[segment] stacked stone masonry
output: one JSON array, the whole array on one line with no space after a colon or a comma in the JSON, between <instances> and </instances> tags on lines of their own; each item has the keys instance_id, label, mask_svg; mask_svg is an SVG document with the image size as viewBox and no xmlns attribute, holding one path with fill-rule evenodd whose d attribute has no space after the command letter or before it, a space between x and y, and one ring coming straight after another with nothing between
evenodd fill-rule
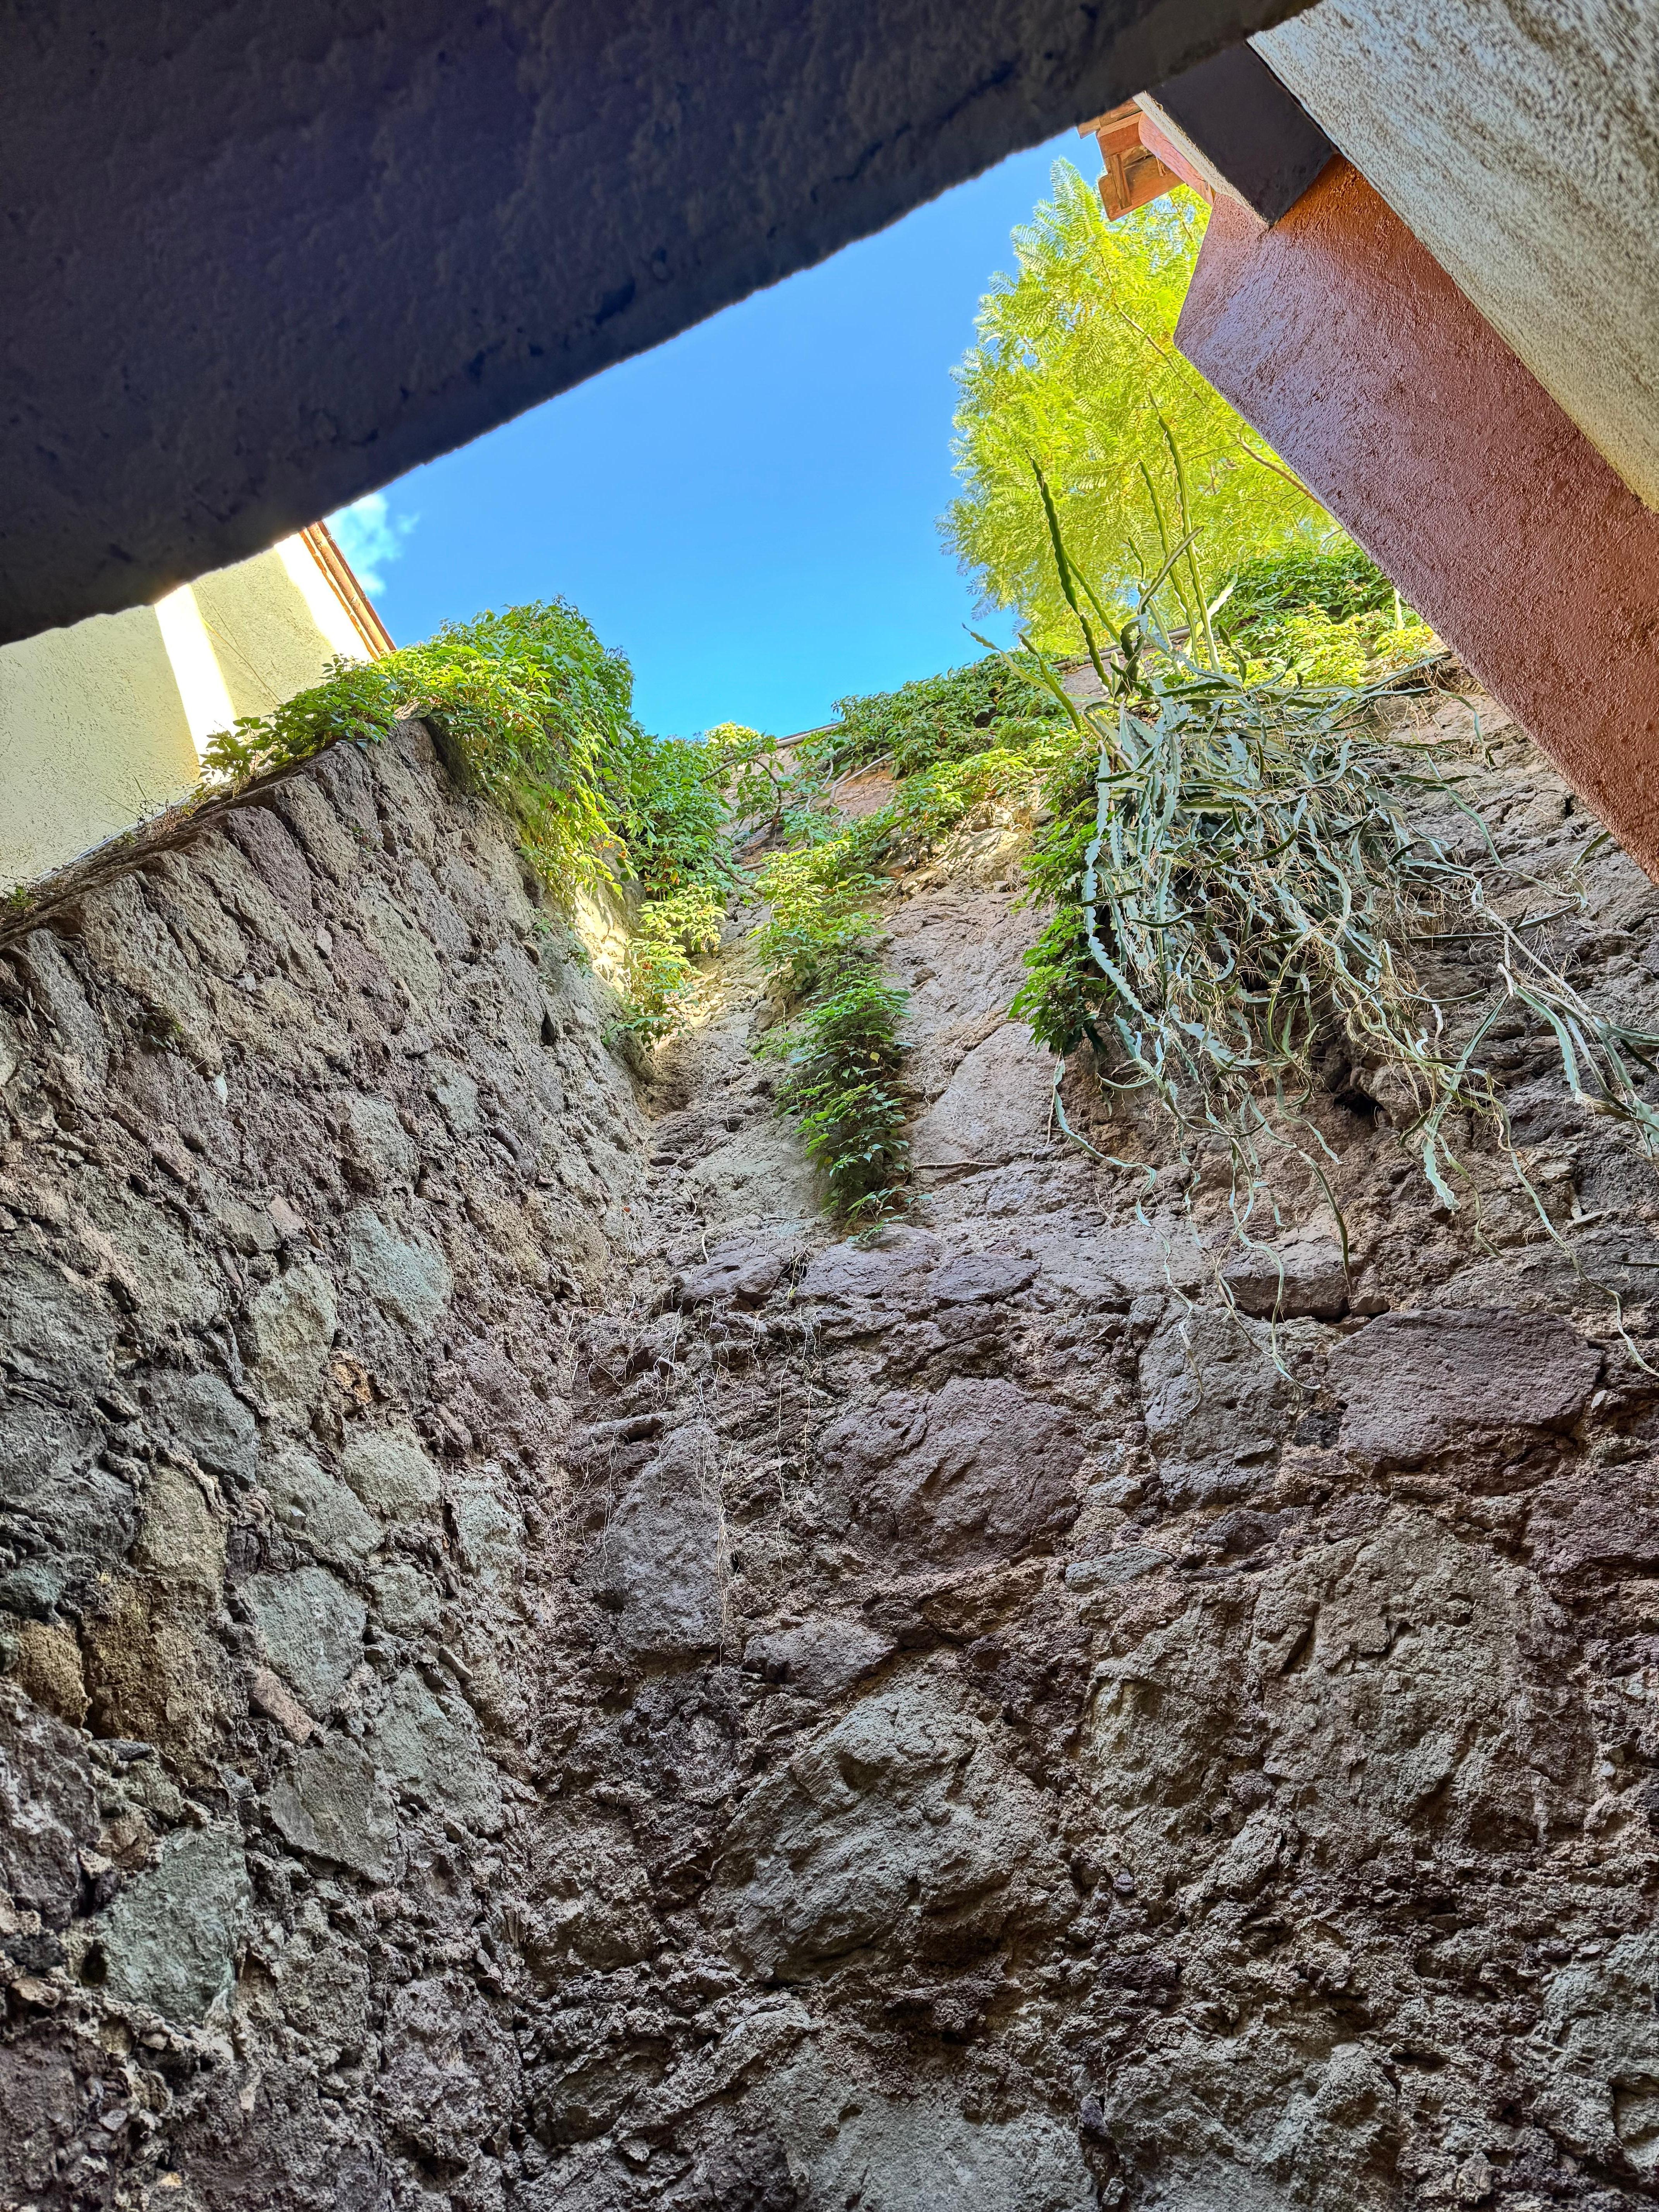
<instances>
[{"instance_id":1,"label":"stacked stone masonry","mask_svg":"<svg viewBox=\"0 0 1659 2212\"><path fill-rule=\"evenodd\" d=\"M1109 1147L1152 1174L1098 1166L1054 1139L1046 1062L1005 1013L1034 924L1012 896L1019 824L992 823L894 892L890 959L912 992L918 1207L873 1236L838 1237L750 1045L775 1015L734 923L701 1022L644 1077L609 1033L610 997L489 812L453 792L419 728L375 752L342 747L10 931L0 957L0 2205L304 2212L1354 2212L1443 2204L1618 2212L1659 2195L1659 1179L1521 1036L1507 1048L1517 1133L1577 1268L1478 1146L1485 1233L1437 1208L1386 1127L1386 1071L1350 1070L1316 1105L1354 1240L1349 1267L1315 1206L1290 1214L1275 1363L1273 1279L1194 1232L1155 1127L1121 1115ZM1659 994L1659 893L1607 851L1588 864L1575 971L1632 1012ZM1499 835L1548 876L1587 842L1565 791L1503 730L1477 796Z\"/></svg>"}]
</instances>

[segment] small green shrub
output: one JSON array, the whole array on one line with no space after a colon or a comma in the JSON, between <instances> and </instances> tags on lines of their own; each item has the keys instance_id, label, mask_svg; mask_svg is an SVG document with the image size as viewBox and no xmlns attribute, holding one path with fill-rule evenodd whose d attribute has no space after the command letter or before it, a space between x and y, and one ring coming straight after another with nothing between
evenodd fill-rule
<instances>
[{"instance_id":1,"label":"small green shrub","mask_svg":"<svg viewBox=\"0 0 1659 2212\"><path fill-rule=\"evenodd\" d=\"M765 834L793 842L816 842L824 830L823 791L826 777L823 763L810 752L804 757L799 749L786 755L775 738L741 725L724 724L710 728L704 738L711 771L725 796L732 822L749 836Z\"/></svg>"},{"instance_id":2,"label":"small green shrub","mask_svg":"<svg viewBox=\"0 0 1659 2212\"><path fill-rule=\"evenodd\" d=\"M835 990L815 1004L769 1048L786 1063L778 1093L778 1108L799 1121L808 1153L823 1169L831 1203L844 1218L878 1214L902 1200L909 1151L903 1133L908 1108L900 1078L906 1048L896 1040L908 995L866 970L847 973Z\"/></svg>"},{"instance_id":3,"label":"small green shrub","mask_svg":"<svg viewBox=\"0 0 1659 2212\"><path fill-rule=\"evenodd\" d=\"M1306 546L1244 561L1235 573L1228 607L1229 623L1236 629L1274 620L1291 612L1316 609L1337 622L1361 614L1391 611L1398 596L1389 578L1358 544L1340 538L1322 547Z\"/></svg>"},{"instance_id":4,"label":"small green shrub","mask_svg":"<svg viewBox=\"0 0 1659 2212\"><path fill-rule=\"evenodd\" d=\"M1322 550L1304 549L1246 562L1237 574L1215 617L1214 629L1238 673L1255 681L1293 681L1306 684L1363 687L1420 662L1440 649L1433 631L1403 605L1393 584L1358 546L1340 540Z\"/></svg>"},{"instance_id":5,"label":"small green shrub","mask_svg":"<svg viewBox=\"0 0 1659 2212\"><path fill-rule=\"evenodd\" d=\"M880 763L901 780L995 745L1016 749L1059 717L1062 710L1026 680L1036 663L993 653L944 674L910 682L889 693L848 696L835 702L837 722L808 741L807 752L830 776Z\"/></svg>"},{"instance_id":6,"label":"small green shrub","mask_svg":"<svg viewBox=\"0 0 1659 2212\"><path fill-rule=\"evenodd\" d=\"M779 1091L779 1109L800 1121L811 1155L823 1166L832 1204L845 1216L879 1214L902 1205L908 1171L899 1030L908 995L876 975L880 933L871 903L889 884L884 871L919 860L986 802L1034 788L1042 762L1070 728L1061 708L1016 716L1005 710L1019 694L984 683L983 665L942 678L920 709L917 687L855 703L863 714L861 743L874 745L900 731L899 756L912 763L886 806L850 823L822 811L808 815L801 843L772 855L759 871L755 888L771 909L756 938L763 966L788 995L807 1002L805 1011L763 1048L785 1059L790 1072ZM963 713L989 696L999 711L973 723ZM1009 681L1042 705L1026 672L1017 669ZM943 759L929 753L924 715L937 715L933 739ZM1027 739L1026 750L1001 741L1016 736Z\"/></svg>"},{"instance_id":7,"label":"small green shrub","mask_svg":"<svg viewBox=\"0 0 1659 2212\"><path fill-rule=\"evenodd\" d=\"M291 765L342 738L378 743L404 716L417 714L434 724L453 767L474 792L496 804L514 823L528 860L556 890L604 873L604 851L617 826L617 792L641 735L631 712L631 672L624 657L603 647L584 617L562 600L484 613L468 623L447 623L427 642L398 650L366 666L336 661L327 681L259 718L245 718L211 741L204 757L208 773L237 785L256 773Z\"/></svg>"},{"instance_id":8,"label":"small green shrub","mask_svg":"<svg viewBox=\"0 0 1659 2212\"><path fill-rule=\"evenodd\" d=\"M631 872L648 901L681 901L692 892L718 893L720 906L737 881L726 837L731 815L707 748L691 740L650 737L635 727L605 794Z\"/></svg>"},{"instance_id":9,"label":"small green shrub","mask_svg":"<svg viewBox=\"0 0 1659 2212\"><path fill-rule=\"evenodd\" d=\"M695 979L694 956L713 952L719 945L728 900L740 882L730 850L731 809L721 790L718 765L704 744L678 738L657 738L638 732L630 746L621 777L617 831L643 896L630 945L623 1025L652 1043L668 1033L683 1016Z\"/></svg>"}]
</instances>

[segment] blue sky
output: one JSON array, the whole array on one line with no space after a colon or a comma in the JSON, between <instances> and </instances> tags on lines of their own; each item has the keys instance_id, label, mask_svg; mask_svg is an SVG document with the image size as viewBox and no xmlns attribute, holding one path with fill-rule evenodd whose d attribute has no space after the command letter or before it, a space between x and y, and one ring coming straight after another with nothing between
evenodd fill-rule
<instances>
[{"instance_id":1,"label":"blue sky","mask_svg":"<svg viewBox=\"0 0 1659 2212\"><path fill-rule=\"evenodd\" d=\"M967 623L1006 641L1008 620L975 621L973 587L940 544L935 524L951 498L951 369L972 341L976 306L994 272L1010 266L1009 232L1047 195L1052 161L1065 155L1092 174L1094 149L1071 136L1006 162L857 245L400 480L334 522L398 642L416 641L447 617L563 593L633 662L638 711L648 728L683 735L730 720L784 734L825 721L836 696L887 688L975 656Z\"/></svg>"}]
</instances>

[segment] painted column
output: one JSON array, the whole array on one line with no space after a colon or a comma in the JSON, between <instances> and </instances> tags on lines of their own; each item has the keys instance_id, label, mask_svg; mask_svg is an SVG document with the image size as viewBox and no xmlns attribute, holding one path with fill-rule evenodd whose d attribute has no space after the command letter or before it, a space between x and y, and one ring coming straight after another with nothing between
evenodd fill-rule
<instances>
[{"instance_id":1,"label":"painted column","mask_svg":"<svg viewBox=\"0 0 1659 2212\"><path fill-rule=\"evenodd\" d=\"M1182 351L1300 475L1550 757L1635 860L1659 879L1659 517L1643 504L1359 173L1339 159L1278 222L1267 228L1235 200L1218 196L1176 337Z\"/></svg>"}]
</instances>

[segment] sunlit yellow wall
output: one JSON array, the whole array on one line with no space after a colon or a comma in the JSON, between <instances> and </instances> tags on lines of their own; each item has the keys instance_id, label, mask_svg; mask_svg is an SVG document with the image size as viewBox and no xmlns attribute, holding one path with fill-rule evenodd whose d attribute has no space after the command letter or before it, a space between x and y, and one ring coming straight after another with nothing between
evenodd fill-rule
<instances>
[{"instance_id":1,"label":"sunlit yellow wall","mask_svg":"<svg viewBox=\"0 0 1659 2212\"><path fill-rule=\"evenodd\" d=\"M179 798L198 778L198 755L154 609L138 608L48 632L0 650L0 888L29 879Z\"/></svg>"},{"instance_id":2,"label":"sunlit yellow wall","mask_svg":"<svg viewBox=\"0 0 1659 2212\"><path fill-rule=\"evenodd\" d=\"M276 549L233 567L198 579L191 588L236 716L260 715L320 680L326 663L339 648L319 633L317 619Z\"/></svg>"},{"instance_id":3,"label":"sunlit yellow wall","mask_svg":"<svg viewBox=\"0 0 1659 2212\"><path fill-rule=\"evenodd\" d=\"M261 714L319 681L336 655L367 658L361 639L303 540L296 538L247 562L198 580L155 607L94 618L0 649L0 890L32 880L183 797L198 777L200 745L233 717Z\"/></svg>"}]
</instances>

